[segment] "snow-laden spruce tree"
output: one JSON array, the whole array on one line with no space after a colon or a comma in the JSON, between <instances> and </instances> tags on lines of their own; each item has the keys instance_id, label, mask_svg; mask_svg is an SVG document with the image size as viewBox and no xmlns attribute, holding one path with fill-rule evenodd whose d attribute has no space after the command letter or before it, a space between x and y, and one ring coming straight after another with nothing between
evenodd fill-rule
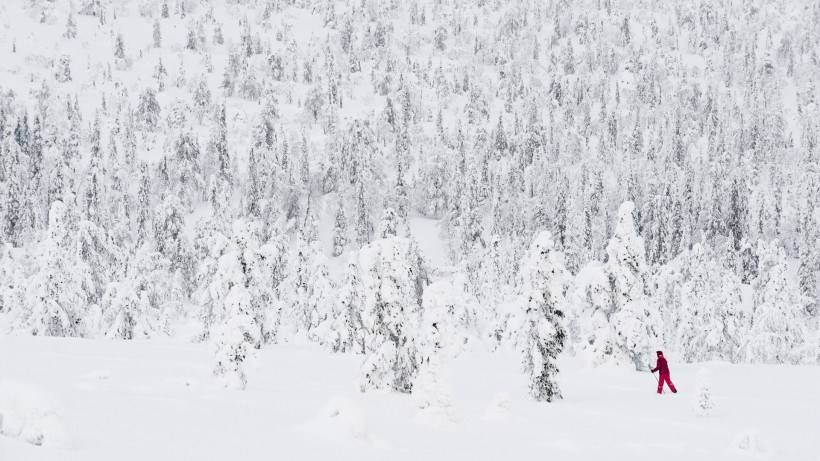
<instances>
[{"instance_id":1,"label":"snow-laden spruce tree","mask_svg":"<svg viewBox=\"0 0 820 461\"><path fill-rule=\"evenodd\" d=\"M413 392L414 400L419 410L419 418L430 424L444 426L451 424L454 419L451 394L444 370L447 358L463 346L462 339L454 332L461 329L456 319L453 299L447 296L452 286L445 284L437 286L433 283L425 290L424 295L422 318L419 330L419 352L420 360L419 371L414 383Z\"/></svg>"},{"instance_id":2,"label":"snow-laden spruce tree","mask_svg":"<svg viewBox=\"0 0 820 461\"><path fill-rule=\"evenodd\" d=\"M347 219L345 215L344 206L340 199L335 216L333 232L333 247L332 256L340 256L345 251L348 241Z\"/></svg>"},{"instance_id":3,"label":"snow-laden spruce tree","mask_svg":"<svg viewBox=\"0 0 820 461\"><path fill-rule=\"evenodd\" d=\"M55 201L50 207L48 234L46 238L38 244L34 257L38 270L27 281L28 288L24 296L24 306L17 312L15 329L34 335L53 336L84 336L81 321L81 309L85 306L87 301L81 280L79 280L75 271L76 258L72 244L68 209L61 201Z\"/></svg>"},{"instance_id":4,"label":"snow-laden spruce tree","mask_svg":"<svg viewBox=\"0 0 820 461\"><path fill-rule=\"evenodd\" d=\"M615 309L615 305L612 300L612 293L605 265L597 261L593 261L584 266L575 277L572 298L572 308L568 320L568 328L570 336L574 339L576 353L587 364L591 366L612 365L624 365L633 363L628 354L620 345L618 336L610 319Z\"/></svg>"},{"instance_id":5,"label":"snow-laden spruce tree","mask_svg":"<svg viewBox=\"0 0 820 461\"><path fill-rule=\"evenodd\" d=\"M647 270L644 242L635 229L633 213L634 203L626 201L619 208L614 232L606 248L607 257L606 270L609 280L613 310L610 319L618 338L618 344L622 351L630 357L636 369L640 370L645 368L650 358L648 354L653 345L657 342L661 330L659 314L652 309L645 293L645 278Z\"/></svg>"},{"instance_id":6,"label":"snow-laden spruce tree","mask_svg":"<svg viewBox=\"0 0 820 461\"><path fill-rule=\"evenodd\" d=\"M340 287L337 298L339 303L336 309L338 313L340 326L338 330L339 338L339 344L333 347L334 352L344 352L351 351L362 354L366 353L366 332L362 321L363 292L361 279L356 261L358 257L353 257L348 263L343 282Z\"/></svg>"},{"instance_id":7,"label":"snow-laden spruce tree","mask_svg":"<svg viewBox=\"0 0 820 461\"><path fill-rule=\"evenodd\" d=\"M107 287L101 303L104 321L110 327L103 333L109 337L128 340L149 337L152 326L146 323L147 317L141 312L147 309L142 300L137 294L130 280L120 282L112 282Z\"/></svg>"},{"instance_id":8,"label":"snow-laden spruce tree","mask_svg":"<svg viewBox=\"0 0 820 461\"><path fill-rule=\"evenodd\" d=\"M438 277L424 289L423 302L424 313L422 318L425 338L431 335L435 337L434 341L425 341L425 344L439 344L438 347L446 351L448 357L457 355L465 349L469 343L479 338L484 339L490 334L485 330L495 324L490 321L494 318L488 313L494 307L479 304L474 294L467 290L467 282L465 274L461 271L448 272L442 270L437 273Z\"/></svg>"},{"instance_id":9,"label":"snow-laden spruce tree","mask_svg":"<svg viewBox=\"0 0 820 461\"><path fill-rule=\"evenodd\" d=\"M669 346L673 346L684 361L726 360L731 361L737 360L743 340L748 330L748 319L742 304L740 277L717 260L713 252L698 243L689 250L683 252L659 270L654 276L654 283L657 288L653 296L653 303L658 311L663 311Z\"/></svg>"},{"instance_id":10,"label":"snow-laden spruce tree","mask_svg":"<svg viewBox=\"0 0 820 461\"><path fill-rule=\"evenodd\" d=\"M126 272L120 280L109 283L103 296L100 332L108 337L119 339L151 338L157 335L170 333L169 320L180 314L181 299L174 292L169 270L170 262L147 244L136 250L136 254L131 257L131 263Z\"/></svg>"},{"instance_id":11,"label":"snow-laden spruce tree","mask_svg":"<svg viewBox=\"0 0 820 461\"><path fill-rule=\"evenodd\" d=\"M528 378L530 393L535 400L548 402L562 398L557 380L559 371L556 363L558 355L563 351L566 334L563 318L566 303L565 295L568 279L568 273L564 265L563 254L554 248L554 243L549 232L543 231L536 235L522 264L522 288L521 299L525 313L525 323L523 327L521 345L524 354L523 363Z\"/></svg>"},{"instance_id":12,"label":"snow-laden spruce tree","mask_svg":"<svg viewBox=\"0 0 820 461\"><path fill-rule=\"evenodd\" d=\"M230 254L230 241L213 221L205 219L197 223L194 242L199 262L198 269L195 279L196 286L193 297L194 301L200 306L200 320L202 324L200 339L209 340L215 326L222 322L224 315L224 301L231 284L236 284L238 280L234 280L229 276L237 273L233 266L237 259Z\"/></svg>"},{"instance_id":13,"label":"snow-laden spruce tree","mask_svg":"<svg viewBox=\"0 0 820 461\"><path fill-rule=\"evenodd\" d=\"M416 269L415 255L410 239L394 237L386 239L379 239L363 247L359 252L356 263L361 290L358 294L361 302L362 327L365 331L365 359L362 370L360 387L362 391L370 389L386 389L406 393L411 393L419 365L418 348L417 343L421 309L420 302L423 286L419 281L421 276Z\"/></svg>"},{"instance_id":14,"label":"snow-laden spruce tree","mask_svg":"<svg viewBox=\"0 0 820 461\"><path fill-rule=\"evenodd\" d=\"M336 311L336 288L330 276L326 259L317 245L314 245L312 257L310 263L309 282L307 297L308 337L319 343L333 349L341 342L342 333L337 330L342 326L336 321L342 317Z\"/></svg>"},{"instance_id":15,"label":"snow-laden spruce tree","mask_svg":"<svg viewBox=\"0 0 820 461\"><path fill-rule=\"evenodd\" d=\"M24 275L20 262L14 257L13 246L6 244L0 244L0 314L13 315L13 312L21 310L24 306L24 296L26 292L25 273Z\"/></svg>"},{"instance_id":16,"label":"snow-laden spruce tree","mask_svg":"<svg viewBox=\"0 0 820 461\"><path fill-rule=\"evenodd\" d=\"M282 297L286 302L284 303L280 329L280 335L283 339L296 337L298 335L307 335L311 327L310 318L311 314L309 294L312 282L311 263L313 257L314 248L301 237L297 237L292 249L289 253L288 266L288 271L281 289Z\"/></svg>"},{"instance_id":17,"label":"snow-laden spruce tree","mask_svg":"<svg viewBox=\"0 0 820 461\"><path fill-rule=\"evenodd\" d=\"M775 241L769 245L759 241L757 253L760 257L758 277L753 282L754 295L752 320L743 355L745 361L759 363L792 363L799 360L799 352L806 340L806 325L805 308L809 300L801 292L795 278L791 276L783 248Z\"/></svg>"},{"instance_id":18,"label":"snow-laden spruce tree","mask_svg":"<svg viewBox=\"0 0 820 461\"><path fill-rule=\"evenodd\" d=\"M214 352L215 362L213 371L226 387L234 389L244 389L247 384L247 378L245 370L246 363L252 356L255 350L255 345L260 342L259 333L259 328L255 325L254 310L251 297L247 289L242 285L233 285L224 300L225 308L225 319L218 327L212 345Z\"/></svg>"},{"instance_id":19,"label":"snow-laden spruce tree","mask_svg":"<svg viewBox=\"0 0 820 461\"><path fill-rule=\"evenodd\" d=\"M253 337L260 341L265 337L265 321L259 300L263 298L261 293L268 288L269 279L263 276L256 237L254 223L239 218L232 224L229 238L205 220L198 226L196 242L203 262L200 266L202 270L197 274L197 286L194 296L200 307L200 319L202 323L201 339L208 339L213 331L224 322L229 314L228 310L227 297L234 286L241 286L250 298L250 307L256 332ZM256 343L257 348L261 343Z\"/></svg>"},{"instance_id":20,"label":"snow-laden spruce tree","mask_svg":"<svg viewBox=\"0 0 820 461\"><path fill-rule=\"evenodd\" d=\"M474 253L475 263L463 261L456 272L449 278L453 284L453 296L460 297L453 306L461 306L460 315L467 328L466 334L473 330L494 350L504 342L514 342L518 331L517 327L522 321L522 314L518 301L518 293L515 280L520 259L515 250L516 242L495 235L490 238L490 244L481 252ZM472 329L468 326L474 324Z\"/></svg>"},{"instance_id":21,"label":"snow-laden spruce tree","mask_svg":"<svg viewBox=\"0 0 820 461\"><path fill-rule=\"evenodd\" d=\"M660 317L652 308L645 293L645 277L647 270L643 240L638 235L634 226L632 202L625 202L619 209L614 233L607 246L607 261L603 263L593 261L584 266L576 276L573 297L574 309L569 323L572 335L578 338L578 353L590 364L595 366L606 364L619 365L630 363L638 369L645 368L649 359L646 354L660 334Z\"/></svg>"}]
</instances>

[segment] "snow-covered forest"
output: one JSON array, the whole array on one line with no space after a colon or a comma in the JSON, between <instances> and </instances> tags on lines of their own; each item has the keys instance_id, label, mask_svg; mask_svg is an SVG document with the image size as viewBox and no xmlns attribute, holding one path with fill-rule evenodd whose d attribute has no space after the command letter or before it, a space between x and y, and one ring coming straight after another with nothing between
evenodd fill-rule
<instances>
[{"instance_id":1,"label":"snow-covered forest","mask_svg":"<svg viewBox=\"0 0 820 461\"><path fill-rule=\"evenodd\" d=\"M820 4L812 1L464 0L12 0L0 2L0 320L2 334L133 340L170 337L209 345L213 373L230 388L247 386L246 362L263 348L314 342L332 352L361 356L360 387L426 395L434 402L441 363L467 349L516 349L534 400L559 399L557 356L577 356L590 365L620 365L645 371L657 348L688 362L720 360L736 363L817 364L820 359L818 288L820 260Z\"/></svg>"}]
</instances>

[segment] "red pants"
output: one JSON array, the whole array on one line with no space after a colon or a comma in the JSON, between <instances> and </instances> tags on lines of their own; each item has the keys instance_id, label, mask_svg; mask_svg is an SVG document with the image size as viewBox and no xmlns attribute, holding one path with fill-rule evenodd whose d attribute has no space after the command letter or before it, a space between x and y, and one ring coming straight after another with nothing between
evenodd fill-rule
<instances>
[{"instance_id":1,"label":"red pants","mask_svg":"<svg viewBox=\"0 0 820 461\"><path fill-rule=\"evenodd\" d=\"M673 383L671 382L670 375L661 373L658 382L657 394L661 394L662 392L664 383L666 383L669 388L673 393L677 392L675 387Z\"/></svg>"}]
</instances>

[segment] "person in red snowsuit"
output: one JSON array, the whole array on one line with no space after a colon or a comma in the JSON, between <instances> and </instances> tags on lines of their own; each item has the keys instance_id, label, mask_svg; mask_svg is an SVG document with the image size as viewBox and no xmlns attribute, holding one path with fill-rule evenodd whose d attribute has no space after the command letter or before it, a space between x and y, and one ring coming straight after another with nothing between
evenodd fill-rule
<instances>
[{"instance_id":1,"label":"person in red snowsuit","mask_svg":"<svg viewBox=\"0 0 820 461\"><path fill-rule=\"evenodd\" d=\"M651 369L652 373L659 371L660 373L658 383L657 393L660 394L662 393L664 383L666 383L670 390L674 393L678 392L675 387L670 378L670 373L668 365L666 360L663 355L662 351L656 351L657 357L657 362L655 368Z\"/></svg>"}]
</instances>

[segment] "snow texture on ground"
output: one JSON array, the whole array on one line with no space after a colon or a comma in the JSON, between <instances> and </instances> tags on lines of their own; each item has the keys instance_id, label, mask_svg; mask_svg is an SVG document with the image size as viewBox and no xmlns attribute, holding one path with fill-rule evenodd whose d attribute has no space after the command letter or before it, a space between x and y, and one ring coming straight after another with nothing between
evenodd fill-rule
<instances>
[{"instance_id":1,"label":"snow texture on ground","mask_svg":"<svg viewBox=\"0 0 820 461\"><path fill-rule=\"evenodd\" d=\"M356 385L361 357L350 355L331 355L311 346L279 345L262 350L245 392L223 390L211 376L206 346L162 341L123 342L15 337L0 338L0 409L4 421L0 445L0 460L62 461L222 459L354 460L463 460L532 459L534 453L553 460L637 460L661 457L665 460L819 460L820 366L731 365L717 362L707 363L716 407L710 416L698 417L692 407L698 371L704 364L680 365L670 356L673 380L681 392L657 396L652 375L619 368L581 369L572 359L561 362L564 400L551 404L537 404L528 398L518 355L510 353L466 353L449 363L453 423L446 425L429 424L411 396L388 393L360 393ZM30 444L39 432L45 435L40 446Z\"/></svg>"}]
</instances>

